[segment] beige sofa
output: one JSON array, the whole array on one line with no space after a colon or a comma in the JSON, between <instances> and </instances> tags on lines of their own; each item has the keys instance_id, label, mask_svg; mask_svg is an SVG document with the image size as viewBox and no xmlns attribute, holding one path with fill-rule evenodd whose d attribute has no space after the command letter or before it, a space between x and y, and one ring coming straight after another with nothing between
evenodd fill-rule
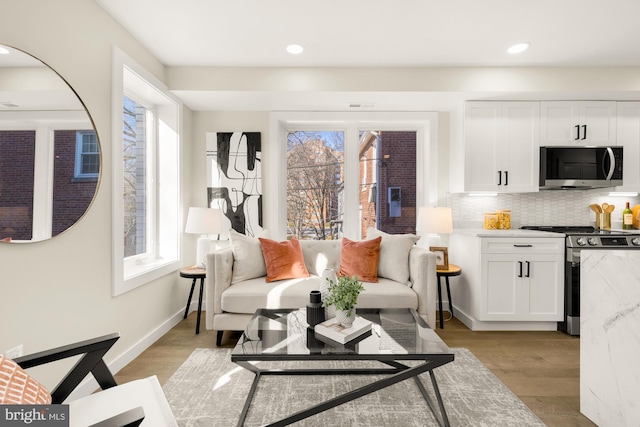
<instances>
[{"instance_id":1,"label":"beige sofa","mask_svg":"<svg viewBox=\"0 0 640 427\"><path fill-rule=\"evenodd\" d=\"M266 271L258 239L235 234L231 238L231 245L208 254L206 272L206 329L217 331L217 344L220 345L223 330L243 331L257 308L304 308L309 300L310 290L320 290L320 277L325 268L333 268L336 272L340 270L341 240L327 241L304 240L300 242L305 264L310 274L308 278L289 279L266 283ZM382 236L378 272L378 283L363 282L364 290L359 296L357 308L413 308L435 329L435 312L437 292L436 260L434 254L426 249L415 245L416 237L412 235L391 235L370 229L368 237Z\"/></svg>"}]
</instances>

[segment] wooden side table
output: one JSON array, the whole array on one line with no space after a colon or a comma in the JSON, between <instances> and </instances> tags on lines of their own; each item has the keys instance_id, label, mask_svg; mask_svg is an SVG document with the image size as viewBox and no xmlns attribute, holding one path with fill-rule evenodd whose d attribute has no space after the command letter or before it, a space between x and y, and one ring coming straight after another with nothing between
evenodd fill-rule
<instances>
[{"instance_id":1,"label":"wooden side table","mask_svg":"<svg viewBox=\"0 0 640 427\"><path fill-rule=\"evenodd\" d=\"M449 307L451 314L451 318L453 315L452 300L450 290L449 277L461 275L462 269L458 266L450 263L448 269L444 270L437 270L438 290L439 316L440 329L443 329L443 310L442 303L441 280L444 276L446 285L446 290L448 295Z\"/></svg>"},{"instance_id":2,"label":"wooden side table","mask_svg":"<svg viewBox=\"0 0 640 427\"><path fill-rule=\"evenodd\" d=\"M193 279L188 299L185 310L184 319L188 318L187 317L197 279L200 279L200 286L198 306L197 317L196 330L196 334L199 334L201 315L202 304L204 285L204 280L206 276L206 269L195 266L190 267L182 268L180 271L180 277L186 278Z\"/></svg>"}]
</instances>

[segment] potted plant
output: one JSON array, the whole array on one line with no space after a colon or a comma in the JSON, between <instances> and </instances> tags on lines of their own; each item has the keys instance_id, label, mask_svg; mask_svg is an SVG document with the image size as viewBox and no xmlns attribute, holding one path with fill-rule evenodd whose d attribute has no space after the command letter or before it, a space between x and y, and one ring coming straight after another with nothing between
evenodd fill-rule
<instances>
[{"instance_id":1,"label":"potted plant","mask_svg":"<svg viewBox=\"0 0 640 427\"><path fill-rule=\"evenodd\" d=\"M356 276L339 276L336 281L332 281L329 286L329 294L324 302L325 306L333 305L336 310L336 318L344 327L350 327L355 319L355 307L360 292L364 290L363 286Z\"/></svg>"}]
</instances>

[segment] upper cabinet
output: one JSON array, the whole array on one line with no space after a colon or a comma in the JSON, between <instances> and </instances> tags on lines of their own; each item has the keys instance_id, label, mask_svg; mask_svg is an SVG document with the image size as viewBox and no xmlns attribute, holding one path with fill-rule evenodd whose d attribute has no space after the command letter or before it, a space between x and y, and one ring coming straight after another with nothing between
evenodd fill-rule
<instances>
[{"instance_id":1,"label":"upper cabinet","mask_svg":"<svg viewBox=\"0 0 640 427\"><path fill-rule=\"evenodd\" d=\"M539 167L539 102L467 102L465 106L464 123L464 191L482 191L519 193L539 191L538 171Z\"/></svg>"},{"instance_id":2,"label":"upper cabinet","mask_svg":"<svg viewBox=\"0 0 640 427\"><path fill-rule=\"evenodd\" d=\"M618 130L617 145L624 147L623 162L623 186L615 188L619 191L640 191L640 102L618 102L617 105L618 120L617 124Z\"/></svg>"},{"instance_id":3,"label":"upper cabinet","mask_svg":"<svg viewBox=\"0 0 640 427\"><path fill-rule=\"evenodd\" d=\"M616 122L617 110L615 101L549 101L540 103L540 146L546 146L607 145L616 145Z\"/></svg>"}]
</instances>

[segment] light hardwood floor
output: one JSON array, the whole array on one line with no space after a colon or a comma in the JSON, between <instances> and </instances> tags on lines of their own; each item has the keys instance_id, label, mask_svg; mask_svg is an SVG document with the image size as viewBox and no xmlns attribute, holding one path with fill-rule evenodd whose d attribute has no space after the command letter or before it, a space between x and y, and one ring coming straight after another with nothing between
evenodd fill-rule
<instances>
[{"instance_id":1,"label":"light hardwood floor","mask_svg":"<svg viewBox=\"0 0 640 427\"><path fill-rule=\"evenodd\" d=\"M559 332L499 332L471 331L455 318L444 323L444 329L435 329L438 334L448 346L468 348L535 413L550 427L595 426L579 412L579 339ZM118 383L155 375L163 385L196 348L215 347L215 332L205 330L202 324L200 334L195 334L196 313L191 313L188 317L145 351L115 376ZM233 347L239 337L239 333L224 332L222 347Z\"/></svg>"}]
</instances>

